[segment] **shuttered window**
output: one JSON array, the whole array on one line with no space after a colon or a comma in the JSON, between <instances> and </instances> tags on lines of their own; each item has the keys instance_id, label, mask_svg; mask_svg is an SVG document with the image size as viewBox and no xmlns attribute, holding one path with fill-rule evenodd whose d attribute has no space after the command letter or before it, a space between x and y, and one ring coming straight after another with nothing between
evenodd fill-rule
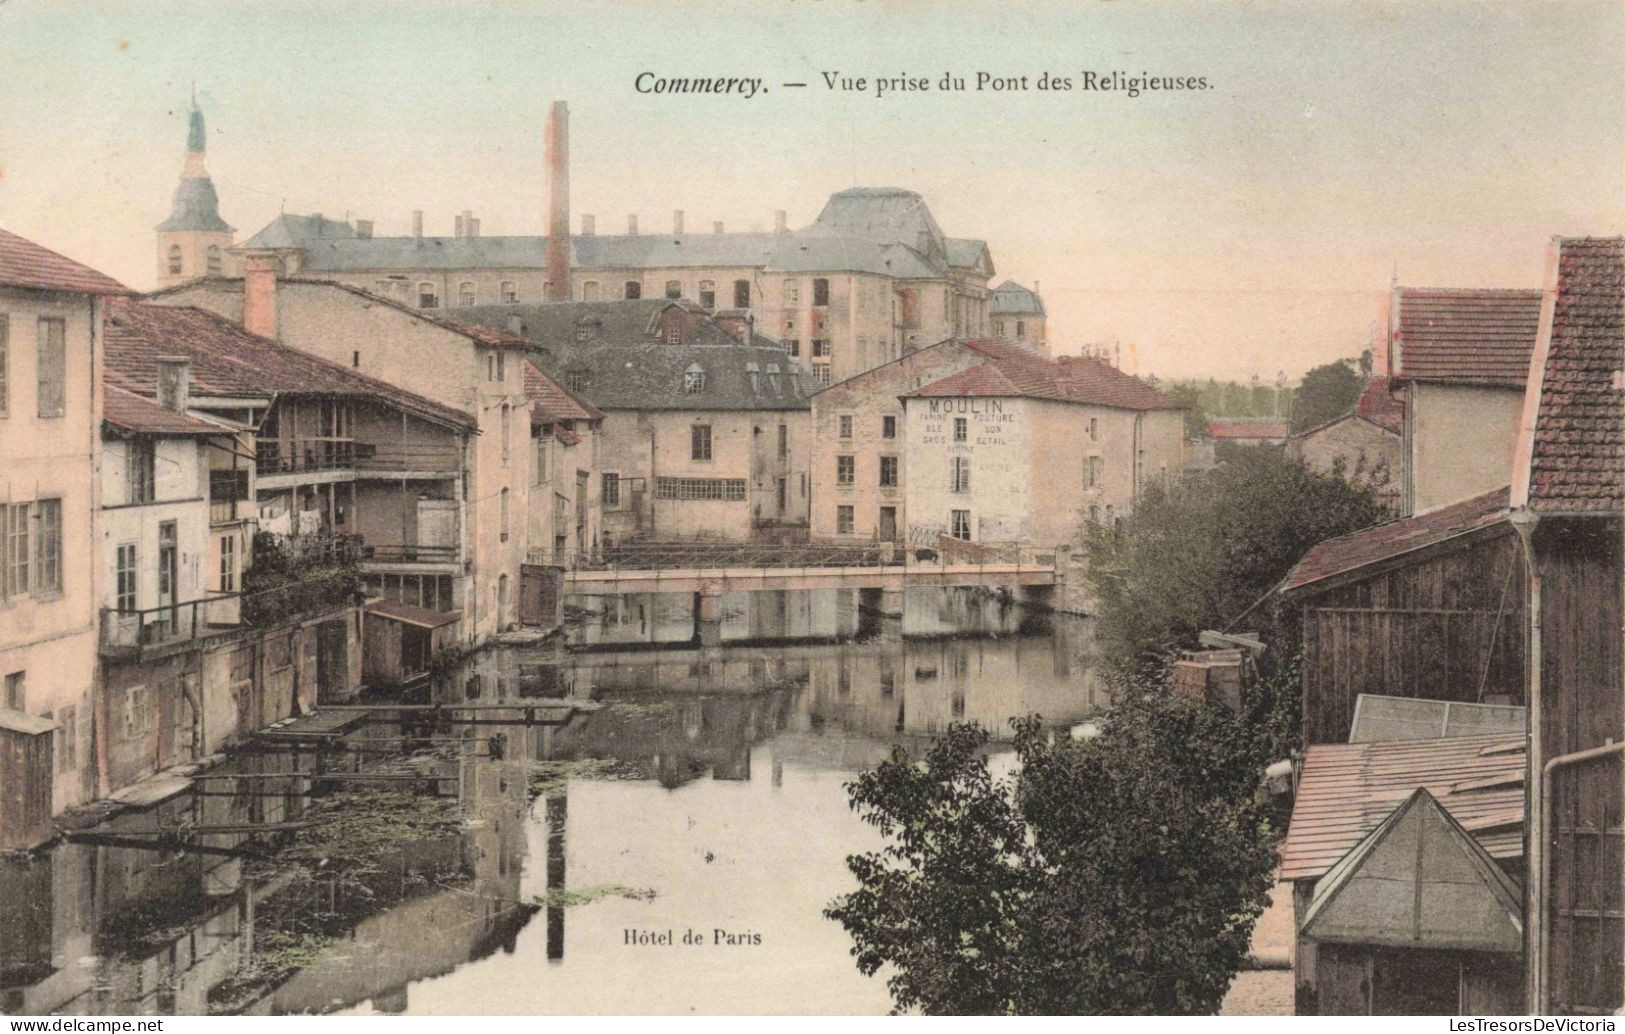
<instances>
[{"instance_id":1,"label":"shuttered window","mask_svg":"<svg viewBox=\"0 0 1625 1034\"><path fill-rule=\"evenodd\" d=\"M38 401L38 415L42 418L61 417L65 411L65 322L59 318L41 318L38 325L38 355L37 359Z\"/></svg>"}]
</instances>

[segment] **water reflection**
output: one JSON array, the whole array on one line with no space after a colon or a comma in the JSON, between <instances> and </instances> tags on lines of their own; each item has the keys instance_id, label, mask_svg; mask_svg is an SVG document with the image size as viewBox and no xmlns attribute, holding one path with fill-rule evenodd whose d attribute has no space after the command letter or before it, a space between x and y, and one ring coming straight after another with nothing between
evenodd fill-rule
<instances>
[{"instance_id":1,"label":"water reflection","mask_svg":"<svg viewBox=\"0 0 1625 1034\"><path fill-rule=\"evenodd\" d=\"M642 614L576 632L587 653L550 646L483 652L443 692L448 700L490 704L571 695L604 705L563 727L362 725L341 762L316 751L267 751L235 757L230 770L263 775L365 763L401 748L403 735L439 750L422 763L459 807L462 823L452 834L409 841L379 860L363 886L295 879L253 854L267 847L239 833L200 838L201 850L143 848L151 828L298 821L311 805L310 782L214 779L154 810L118 818L101 839L0 863L0 1003L7 1013L135 1014L365 1012L460 1013L885 1012L885 986L856 973L845 934L819 912L850 885L843 857L877 842L848 808L842 783L902 741L919 741L964 718L1004 731L1009 716L1035 711L1060 724L1083 718L1104 703L1085 622L1035 617L1003 601L965 591L911 594L902 623L860 614L854 594L755 594L786 599L724 601L725 646L699 649L691 637L661 639L659 614L678 610L651 596ZM287 959L288 916L321 915L319 948L265 980L267 959ZM618 778L536 779L537 761L556 766L608 758ZM645 638L616 640L636 620ZM516 718L519 711L492 711L485 721Z\"/></svg>"}]
</instances>

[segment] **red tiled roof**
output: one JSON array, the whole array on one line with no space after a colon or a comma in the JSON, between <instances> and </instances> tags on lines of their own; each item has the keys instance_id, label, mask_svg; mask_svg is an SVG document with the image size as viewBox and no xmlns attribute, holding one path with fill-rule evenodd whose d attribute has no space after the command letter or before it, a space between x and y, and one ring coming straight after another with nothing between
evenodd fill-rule
<instances>
[{"instance_id":1,"label":"red tiled roof","mask_svg":"<svg viewBox=\"0 0 1625 1034\"><path fill-rule=\"evenodd\" d=\"M94 295L129 295L135 293L108 276L0 228L0 285L6 286Z\"/></svg>"},{"instance_id":2,"label":"red tiled roof","mask_svg":"<svg viewBox=\"0 0 1625 1034\"><path fill-rule=\"evenodd\" d=\"M1380 741L1356 744L1322 744L1309 746L1303 760L1290 827L1281 847L1281 880L1319 878L1420 787L1427 789L1494 859L1521 858L1526 756L1522 738L1500 735L1431 740Z\"/></svg>"},{"instance_id":3,"label":"red tiled roof","mask_svg":"<svg viewBox=\"0 0 1625 1034\"><path fill-rule=\"evenodd\" d=\"M1276 439L1283 440L1288 437L1289 429L1286 423L1216 422L1209 422L1209 434L1216 439Z\"/></svg>"},{"instance_id":4,"label":"red tiled roof","mask_svg":"<svg viewBox=\"0 0 1625 1034\"><path fill-rule=\"evenodd\" d=\"M1387 377L1377 376L1371 379L1355 406L1355 414L1398 434L1403 431L1405 408L1403 400L1391 392L1391 382Z\"/></svg>"},{"instance_id":5,"label":"red tiled roof","mask_svg":"<svg viewBox=\"0 0 1625 1034\"><path fill-rule=\"evenodd\" d=\"M1529 474L1529 505L1537 511L1578 513L1618 512L1625 490L1625 388L1622 384L1625 350L1625 238L1595 239L1567 239L1560 243L1557 296L1549 346L1545 349Z\"/></svg>"},{"instance_id":6,"label":"red tiled roof","mask_svg":"<svg viewBox=\"0 0 1625 1034\"><path fill-rule=\"evenodd\" d=\"M526 359L523 364L524 388L528 397L536 404L533 408L533 423L556 423L563 420L595 421L603 418L602 412L549 377L532 362Z\"/></svg>"},{"instance_id":7,"label":"red tiled roof","mask_svg":"<svg viewBox=\"0 0 1625 1034\"><path fill-rule=\"evenodd\" d=\"M232 433L230 428L183 413L168 409L147 398L109 382L105 387L103 414L104 423L118 429L130 432L170 436L218 435Z\"/></svg>"},{"instance_id":8,"label":"red tiled roof","mask_svg":"<svg viewBox=\"0 0 1625 1034\"><path fill-rule=\"evenodd\" d=\"M1502 488L1422 515L1392 521L1323 542L1313 547L1288 574L1280 590L1289 593L1322 580L1439 543L1457 536L1492 526L1508 515L1509 489Z\"/></svg>"},{"instance_id":9,"label":"red tiled roof","mask_svg":"<svg viewBox=\"0 0 1625 1034\"><path fill-rule=\"evenodd\" d=\"M184 356L191 360L191 376L195 395L268 398L278 393L336 395L375 399L437 422L470 428L476 426L472 416L347 368L250 333L226 319L200 309L118 300L109 305L105 333L106 368L108 377L138 394L154 396L157 390L157 359L166 356Z\"/></svg>"},{"instance_id":10,"label":"red tiled roof","mask_svg":"<svg viewBox=\"0 0 1625 1034\"><path fill-rule=\"evenodd\" d=\"M912 391L906 397L1027 397L1139 410L1178 409L1180 404L1167 394L1096 359L1072 356L1053 361L1021 346L993 340L963 341L965 346L985 357L985 362Z\"/></svg>"},{"instance_id":11,"label":"red tiled roof","mask_svg":"<svg viewBox=\"0 0 1625 1034\"><path fill-rule=\"evenodd\" d=\"M1489 386L1522 387L1526 382L1539 322L1541 291L1535 290L1399 288L1397 304L1398 313L1393 350L1395 379Z\"/></svg>"}]
</instances>

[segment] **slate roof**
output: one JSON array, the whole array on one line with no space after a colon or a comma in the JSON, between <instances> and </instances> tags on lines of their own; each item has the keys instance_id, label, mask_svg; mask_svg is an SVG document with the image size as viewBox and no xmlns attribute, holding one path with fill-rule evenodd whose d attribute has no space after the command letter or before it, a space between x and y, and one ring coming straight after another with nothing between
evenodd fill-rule
<instances>
[{"instance_id":1,"label":"slate roof","mask_svg":"<svg viewBox=\"0 0 1625 1034\"><path fill-rule=\"evenodd\" d=\"M103 274L0 228L0 286L56 291L93 295L131 295L133 291Z\"/></svg>"},{"instance_id":2,"label":"slate roof","mask_svg":"<svg viewBox=\"0 0 1625 1034\"><path fill-rule=\"evenodd\" d=\"M706 312L690 304L663 299L643 299L626 301L491 305L454 309L458 319L504 329L517 318L521 334L542 351L534 357L540 369L565 384L579 384L574 393L600 410L648 409L679 410L807 410L815 385L781 344L756 334L752 346L739 343ZM698 320L683 344L671 346L658 338L656 316L667 307L680 306ZM692 368L704 373L704 391L691 395L683 392L684 374Z\"/></svg>"},{"instance_id":3,"label":"slate roof","mask_svg":"<svg viewBox=\"0 0 1625 1034\"><path fill-rule=\"evenodd\" d=\"M979 265L985 257L991 269L991 259L987 242L977 239L946 238L946 242L949 265L958 268L973 268Z\"/></svg>"},{"instance_id":4,"label":"slate roof","mask_svg":"<svg viewBox=\"0 0 1625 1034\"><path fill-rule=\"evenodd\" d=\"M1171 396L1099 360L1080 357L1048 359L1022 346L982 338L963 342L987 361L907 393L904 397L1023 397L1139 410L1178 409L1181 405Z\"/></svg>"},{"instance_id":5,"label":"slate roof","mask_svg":"<svg viewBox=\"0 0 1625 1034\"><path fill-rule=\"evenodd\" d=\"M566 420L597 421L603 418L602 412L549 377L528 358L523 365L524 388L528 398L533 401L532 414L533 423L555 423Z\"/></svg>"},{"instance_id":6,"label":"slate roof","mask_svg":"<svg viewBox=\"0 0 1625 1034\"><path fill-rule=\"evenodd\" d=\"M166 408L151 400L114 383L106 383L104 393L103 422L107 427L124 432L178 437L229 434L232 430L220 424Z\"/></svg>"},{"instance_id":7,"label":"slate roof","mask_svg":"<svg viewBox=\"0 0 1625 1034\"><path fill-rule=\"evenodd\" d=\"M927 253L936 250L948 259L947 240L920 194L903 188L881 187L855 187L832 194L816 220L816 224L834 232L882 243L901 242Z\"/></svg>"},{"instance_id":8,"label":"slate roof","mask_svg":"<svg viewBox=\"0 0 1625 1034\"><path fill-rule=\"evenodd\" d=\"M1321 877L1419 788L1424 788L1461 824L1494 859L1522 858L1522 825L1524 814L1524 773L1527 762L1523 736L1491 736L1446 739L1385 741L1353 744L1318 744L1309 746L1304 756L1289 830L1280 848L1280 879L1295 880Z\"/></svg>"},{"instance_id":9,"label":"slate roof","mask_svg":"<svg viewBox=\"0 0 1625 1034\"><path fill-rule=\"evenodd\" d=\"M105 363L108 378L128 390L151 397L157 394L157 359L167 356L184 356L190 360L194 395L269 399L280 393L347 396L381 401L430 420L464 428L476 427L472 416L345 367L254 335L228 320L200 309L120 300L109 305L105 333Z\"/></svg>"},{"instance_id":10,"label":"slate roof","mask_svg":"<svg viewBox=\"0 0 1625 1034\"><path fill-rule=\"evenodd\" d=\"M348 222L328 219L319 214L308 216L283 213L251 237L235 246L235 250L286 249L309 248L316 242L357 238L354 227Z\"/></svg>"},{"instance_id":11,"label":"slate roof","mask_svg":"<svg viewBox=\"0 0 1625 1034\"><path fill-rule=\"evenodd\" d=\"M1045 316L1045 311L1041 297L1034 291L1011 280L1006 280L992 290L990 298L990 312L994 315L1024 315Z\"/></svg>"},{"instance_id":12,"label":"slate roof","mask_svg":"<svg viewBox=\"0 0 1625 1034\"><path fill-rule=\"evenodd\" d=\"M1399 288L1397 302L1397 317L1392 353L1395 379L1453 384L1521 388L1526 382L1539 322L1541 292L1537 290Z\"/></svg>"},{"instance_id":13,"label":"slate roof","mask_svg":"<svg viewBox=\"0 0 1625 1034\"><path fill-rule=\"evenodd\" d=\"M1225 440L1284 439L1288 438L1289 426L1284 423L1236 422L1215 421L1208 424L1211 438Z\"/></svg>"},{"instance_id":14,"label":"slate roof","mask_svg":"<svg viewBox=\"0 0 1625 1034\"><path fill-rule=\"evenodd\" d=\"M161 231L175 231L188 230L218 232L230 232L234 229L220 217L218 210L218 197L211 179L207 176L182 178L173 197L171 215L155 228Z\"/></svg>"},{"instance_id":15,"label":"slate roof","mask_svg":"<svg viewBox=\"0 0 1625 1034\"><path fill-rule=\"evenodd\" d=\"M1557 297L1549 344L1543 343L1544 364L1536 373L1539 394L1529 472L1529 505L1539 513L1611 513L1620 511L1625 480L1625 323L1625 239L1564 239L1559 246Z\"/></svg>"},{"instance_id":16,"label":"slate roof","mask_svg":"<svg viewBox=\"0 0 1625 1034\"><path fill-rule=\"evenodd\" d=\"M1281 587L1281 592L1290 593L1330 578L1490 527L1508 517L1509 489L1502 488L1424 514L1391 521L1319 543L1308 552L1289 573Z\"/></svg>"}]
</instances>

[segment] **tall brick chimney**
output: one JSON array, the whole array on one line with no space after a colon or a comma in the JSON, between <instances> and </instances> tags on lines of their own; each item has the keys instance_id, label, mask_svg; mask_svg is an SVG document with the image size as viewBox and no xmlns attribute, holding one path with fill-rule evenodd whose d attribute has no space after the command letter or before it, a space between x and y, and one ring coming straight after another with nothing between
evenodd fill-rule
<instances>
[{"instance_id":1,"label":"tall brick chimney","mask_svg":"<svg viewBox=\"0 0 1625 1034\"><path fill-rule=\"evenodd\" d=\"M263 254L251 254L244 257L244 292L242 321L245 329L251 333L268 338L276 338L278 330L277 313L277 283L279 261L275 255Z\"/></svg>"},{"instance_id":2,"label":"tall brick chimney","mask_svg":"<svg viewBox=\"0 0 1625 1034\"><path fill-rule=\"evenodd\" d=\"M162 356L157 358L158 376L158 401L161 406L172 411L185 413L189 406L190 378L190 358L182 356Z\"/></svg>"},{"instance_id":3,"label":"tall brick chimney","mask_svg":"<svg viewBox=\"0 0 1625 1034\"><path fill-rule=\"evenodd\" d=\"M545 139L550 181L549 233L546 256L547 276L546 298L550 301L568 301L570 297L570 224L569 199L568 111L565 101L556 101L551 105Z\"/></svg>"}]
</instances>

